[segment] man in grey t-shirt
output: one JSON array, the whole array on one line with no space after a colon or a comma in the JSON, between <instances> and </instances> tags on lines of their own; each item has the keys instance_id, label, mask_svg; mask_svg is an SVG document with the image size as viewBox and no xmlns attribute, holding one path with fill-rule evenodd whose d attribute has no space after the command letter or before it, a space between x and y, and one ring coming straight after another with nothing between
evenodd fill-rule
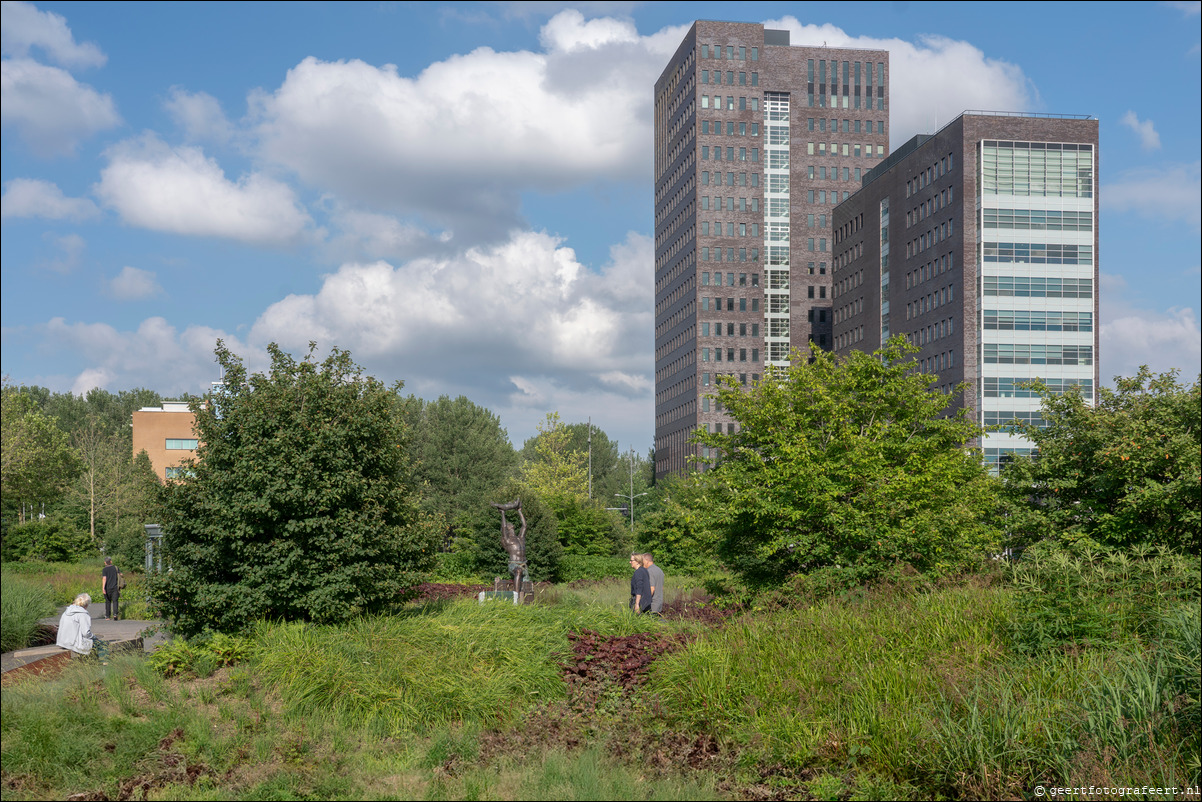
<instances>
[{"instance_id":1,"label":"man in grey t-shirt","mask_svg":"<svg viewBox=\"0 0 1202 802\"><path fill-rule=\"evenodd\" d=\"M659 616L662 610L664 597L664 583L665 579L663 571L654 563L652 553L643 553L642 558L642 564L649 574L652 594L652 598L650 612Z\"/></svg>"}]
</instances>

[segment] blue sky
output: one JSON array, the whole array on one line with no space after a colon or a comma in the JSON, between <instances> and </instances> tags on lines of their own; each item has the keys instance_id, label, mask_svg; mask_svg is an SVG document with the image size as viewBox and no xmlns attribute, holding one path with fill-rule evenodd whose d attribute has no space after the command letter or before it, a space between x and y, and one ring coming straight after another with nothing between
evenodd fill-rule
<instances>
[{"instance_id":1,"label":"blue sky","mask_svg":"<svg viewBox=\"0 0 1202 802\"><path fill-rule=\"evenodd\" d=\"M1101 374L1130 374L1142 363L1195 377L1200 370L1200 3L622 3L3 3L2 268L2 372L9 381L78 392L149 387L166 394L204 392L217 375L212 346L220 336L255 369L273 340L299 356L309 343L347 348L371 373L426 398L463 394L497 413L518 446L549 410L569 421L592 419L625 447L647 450L653 435L651 85L695 18L740 18L791 30L793 42L890 49L892 145L941 126L966 109L1088 114L1101 120Z\"/></svg>"}]
</instances>

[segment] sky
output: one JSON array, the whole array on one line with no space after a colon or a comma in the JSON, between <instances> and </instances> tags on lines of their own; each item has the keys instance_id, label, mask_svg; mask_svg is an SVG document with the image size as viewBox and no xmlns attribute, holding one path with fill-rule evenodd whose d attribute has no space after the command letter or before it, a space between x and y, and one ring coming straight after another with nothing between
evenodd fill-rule
<instances>
[{"instance_id":1,"label":"sky","mask_svg":"<svg viewBox=\"0 0 1202 802\"><path fill-rule=\"evenodd\" d=\"M934 131L967 109L1090 115L1100 120L1101 376L1176 368L1191 383L1200 371L1200 24L1200 2L1124 3L533 3L30 3L2 2L1 284L2 372L7 381L78 393L146 387L170 396L203 393L220 377L212 350L219 337L254 370L264 369L271 341L297 356L340 346L375 377L427 399L463 395L496 413L519 448L549 411L572 423L590 419L625 449L647 453L654 429L652 141L653 84L695 18L751 21L790 31L792 43L888 49L891 68L891 145Z\"/></svg>"}]
</instances>

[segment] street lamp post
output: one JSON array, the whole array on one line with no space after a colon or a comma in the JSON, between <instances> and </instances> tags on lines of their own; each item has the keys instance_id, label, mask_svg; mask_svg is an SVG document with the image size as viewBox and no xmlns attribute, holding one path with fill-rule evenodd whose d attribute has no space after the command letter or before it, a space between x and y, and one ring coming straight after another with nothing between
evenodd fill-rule
<instances>
[{"instance_id":1,"label":"street lamp post","mask_svg":"<svg viewBox=\"0 0 1202 802\"><path fill-rule=\"evenodd\" d=\"M630 527L631 533L633 533L634 517L634 508L633 503L635 498L642 496L648 495L648 492L633 494L634 456L634 451L632 446L630 452L630 494L625 494L615 493L614 495L618 497L627 499L629 504L629 511Z\"/></svg>"}]
</instances>

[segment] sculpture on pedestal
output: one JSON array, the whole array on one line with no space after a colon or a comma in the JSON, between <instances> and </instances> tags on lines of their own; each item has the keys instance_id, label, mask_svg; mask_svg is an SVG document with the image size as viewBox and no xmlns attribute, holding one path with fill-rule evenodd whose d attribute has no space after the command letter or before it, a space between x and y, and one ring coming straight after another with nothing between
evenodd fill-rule
<instances>
[{"instance_id":1,"label":"sculpture on pedestal","mask_svg":"<svg viewBox=\"0 0 1202 802\"><path fill-rule=\"evenodd\" d=\"M490 505L499 510L502 516L501 538L502 544L508 555L508 570L513 579L515 593L520 595L523 577L526 573L526 559L525 550L527 523L521 508L521 501L518 499L508 503L494 503ZM508 522L506 518L506 512L515 512L519 515L521 526L520 531L516 531L513 523Z\"/></svg>"}]
</instances>

